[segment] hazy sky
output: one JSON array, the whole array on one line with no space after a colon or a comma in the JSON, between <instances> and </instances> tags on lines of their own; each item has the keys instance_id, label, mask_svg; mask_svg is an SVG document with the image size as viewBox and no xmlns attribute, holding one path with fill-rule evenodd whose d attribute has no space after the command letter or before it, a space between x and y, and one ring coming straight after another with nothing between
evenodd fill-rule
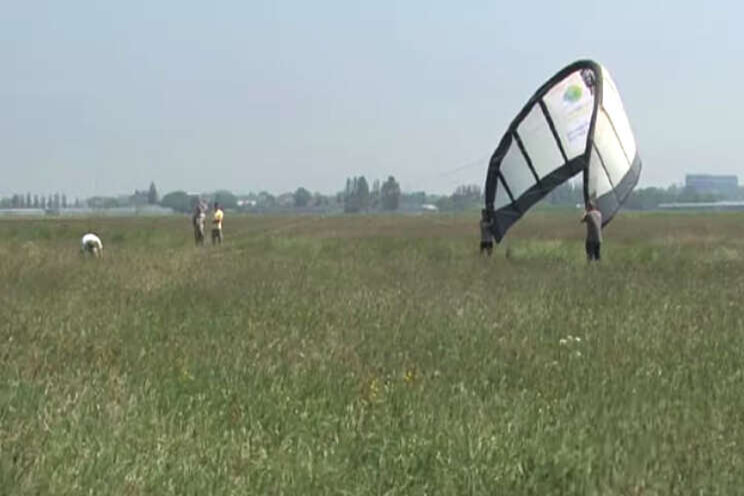
<instances>
[{"instance_id":1,"label":"hazy sky","mask_svg":"<svg viewBox=\"0 0 744 496\"><path fill-rule=\"evenodd\" d=\"M177 189L204 191L225 188L238 192L266 190L278 193L302 187L327 193L342 190L347 176L364 174L369 180L394 174L404 188L450 193L458 183L483 183L489 157L511 119L543 81L574 59L589 57L603 63L615 78L637 137L644 165L641 186L680 183L687 172L736 173L744 181L741 84L744 76L744 32L739 24L744 10L740 2L635 1L513 2L479 1L238 1L208 2L131 0L118 2L24 0L5 3L0 13L0 194L66 192L69 196L127 193L155 182L161 193Z\"/></svg>"}]
</instances>

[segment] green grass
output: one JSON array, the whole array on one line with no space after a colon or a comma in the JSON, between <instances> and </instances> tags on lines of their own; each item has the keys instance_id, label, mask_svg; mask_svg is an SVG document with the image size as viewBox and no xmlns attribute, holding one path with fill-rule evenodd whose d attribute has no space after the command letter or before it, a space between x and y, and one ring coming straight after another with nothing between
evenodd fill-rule
<instances>
[{"instance_id":1,"label":"green grass","mask_svg":"<svg viewBox=\"0 0 744 496\"><path fill-rule=\"evenodd\" d=\"M477 256L477 218L438 216L402 217L227 217L225 246L193 248L188 219L0 220L0 494L735 494L744 486L744 313L741 308L744 291L744 216L737 214L685 215L623 214L606 229L602 264L588 267L583 256L583 228L574 214L537 212L518 224L490 260ZM79 238L86 229L98 230L106 247L103 261L83 260L78 253Z\"/></svg>"}]
</instances>

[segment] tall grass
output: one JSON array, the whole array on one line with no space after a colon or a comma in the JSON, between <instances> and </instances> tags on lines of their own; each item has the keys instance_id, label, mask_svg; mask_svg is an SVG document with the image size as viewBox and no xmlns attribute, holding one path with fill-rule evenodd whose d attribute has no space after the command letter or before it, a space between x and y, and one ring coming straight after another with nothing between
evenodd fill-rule
<instances>
[{"instance_id":1,"label":"tall grass","mask_svg":"<svg viewBox=\"0 0 744 496\"><path fill-rule=\"evenodd\" d=\"M187 218L0 221L0 494L733 494L743 488L744 342L744 247L739 234L743 215L623 215L608 226L601 265L588 266L584 260L582 228L571 215L539 212L520 223L489 259L478 257L476 219L457 217L228 217L225 246L193 248ZM96 262L79 257L78 240L86 229L97 229L105 243L105 259Z\"/></svg>"}]
</instances>

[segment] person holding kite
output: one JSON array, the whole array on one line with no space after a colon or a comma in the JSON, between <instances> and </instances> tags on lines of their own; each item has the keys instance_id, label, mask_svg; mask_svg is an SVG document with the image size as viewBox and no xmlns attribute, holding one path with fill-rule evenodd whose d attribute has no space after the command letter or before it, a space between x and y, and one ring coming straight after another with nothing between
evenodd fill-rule
<instances>
[{"instance_id":1,"label":"person holding kite","mask_svg":"<svg viewBox=\"0 0 744 496\"><path fill-rule=\"evenodd\" d=\"M487 209L482 209L481 213L480 228L481 234L480 251L481 255L485 252L489 257L492 253L493 247L493 235L491 232L490 228L492 220L490 213Z\"/></svg>"},{"instance_id":2,"label":"person holding kite","mask_svg":"<svg viewBox=\"0 0 744 496\"><path fill-rule=\"evenodd\" d=\"M602 214L596 207L593 201L589 201L586 206L586 210L581 220L581 222L586 224L586 238L585 247L588 262L596 261L600 261L600 249L602 241Z\"/></svg>"}]
</instances>

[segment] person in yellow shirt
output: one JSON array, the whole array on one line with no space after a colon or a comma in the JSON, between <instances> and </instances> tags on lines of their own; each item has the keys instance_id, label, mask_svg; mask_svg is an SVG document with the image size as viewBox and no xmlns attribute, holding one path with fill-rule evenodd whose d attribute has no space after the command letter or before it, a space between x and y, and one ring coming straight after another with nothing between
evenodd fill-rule
<instances>
[{"instance_id":1,"label":"person in yellow shirt","mask_svg":"<svg viewBox=\"0 0 744 496\"><path fill-rule=\"evenodd\" d=\"M215 202L214 205L214 210L212 222L212 244L222 244L223 238L223 223L224 213L219 203Z\"/></svg>"}]
</instances>

